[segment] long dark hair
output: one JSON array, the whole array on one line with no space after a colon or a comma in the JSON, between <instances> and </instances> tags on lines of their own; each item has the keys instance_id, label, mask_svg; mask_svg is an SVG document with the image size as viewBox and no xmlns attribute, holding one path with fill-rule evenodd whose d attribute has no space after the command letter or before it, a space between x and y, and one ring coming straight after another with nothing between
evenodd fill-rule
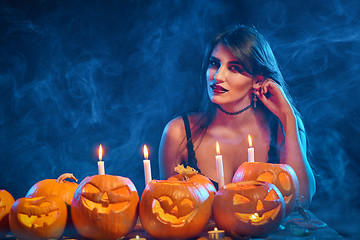
<instances>
[{"instance_id":1,"label":"long dark hair","mask_svg":"<svg viewBox=\"0 0 360 240\"><path fill-rule=\"evenodd\" d=\"M287 85L281 73L272 50L269 44L265 39L263 35L258 32L255 28L242 25L236 25L228 28L224 31L216 35L209 43L206 49L202 66L201 75L201 84L204 90L201 103L199 107L200 116L193 128L194 137L193 140L200 138L205 135L207 129L213 120L215 116L217 105L212 102L209 97L207 91L207 84L206 73L208 69L210 57L217 44L221 43L228 47L238 61L247 73L254 77L263 75L264 79L270 78L281 86L285 95L289 101L295 114L300 117L299 113L296 109L289 94ZM263 105L261 101L258 101L256 111L260 111L264 112L270 128L278 128L279 124L278 118Z\"/></svg>"}]
</instances>

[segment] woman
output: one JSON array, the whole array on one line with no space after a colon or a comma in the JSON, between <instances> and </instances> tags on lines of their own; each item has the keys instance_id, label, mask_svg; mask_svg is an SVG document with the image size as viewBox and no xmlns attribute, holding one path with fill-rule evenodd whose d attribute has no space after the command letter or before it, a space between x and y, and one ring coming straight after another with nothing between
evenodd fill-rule
<instances>
[{"instance_id":1,"label":"woman","mask_svg":"<svg viewBox=\"0 0 360 240\"><path fill-rule=\"evenodd\" d=\"M161 178L166 178L174 174L174 167L178 164L184 164L193 167L213 181L217 178L215 158L215 151L216 140L220 143L224 166L225 184L231 182L233 175L242 162L247 161L248 135L252 137L255 150L255 162L263 162L282 163L290 165L295 171L299 180L300 204L308 207L315 192L315 179L306 155L306 137L303 123L288 94L285 83L271 49L264 37L253 28L240 25L228 29L214 38L207 48L203 64L201 77L205 85L204 99L199 112L186 115L174 119L168 123L164 130L160 145L159 156Z\"/></svg>"}]
</instances>

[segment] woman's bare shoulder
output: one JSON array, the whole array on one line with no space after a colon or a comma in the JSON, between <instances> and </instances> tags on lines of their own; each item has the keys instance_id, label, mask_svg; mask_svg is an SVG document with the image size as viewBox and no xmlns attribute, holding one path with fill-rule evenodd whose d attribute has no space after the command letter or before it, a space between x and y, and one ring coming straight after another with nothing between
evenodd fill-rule
<instances>
[{"instance_id":1,"label":"woman's bare shoulder","mask_svg":"<svg viewBox=\"0 0 360 240\"><path fill-rule=\"evenodd\" d=\"M166 124L164 131L164 135L165 135L170 138L174 138L177 139L185 134L185 132L183 120L181 116L180 116L173 119Z\"/></svg>"}]
</instances>

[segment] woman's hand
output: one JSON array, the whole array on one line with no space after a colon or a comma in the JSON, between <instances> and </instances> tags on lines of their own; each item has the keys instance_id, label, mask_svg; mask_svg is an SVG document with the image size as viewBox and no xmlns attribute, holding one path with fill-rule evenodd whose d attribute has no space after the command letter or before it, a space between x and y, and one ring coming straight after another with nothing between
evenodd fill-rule
<instances>
[{"instance_id":1,"label":"woman's hand","mask_svg":"<svg viewBox=\"0 0 360 240\"><path fill-rule=\"evenodd\" d=\"M271 79L265 79L267 80L263 81L259 88L254 90L254 92L258 98L262 101L265 106L280 119L281 122L284 122L286 118L290 113L293 117L294 114L292 109L287 98L286 97L281 87L281 86ZM266 98L265 94L270 94L270 97Z\"/></svg>"}]
</instances>

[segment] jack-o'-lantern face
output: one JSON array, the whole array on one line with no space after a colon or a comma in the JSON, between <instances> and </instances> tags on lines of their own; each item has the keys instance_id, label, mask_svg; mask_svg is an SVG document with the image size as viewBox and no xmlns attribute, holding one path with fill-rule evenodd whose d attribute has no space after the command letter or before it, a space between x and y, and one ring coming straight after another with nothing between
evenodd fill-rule
<instances>
[{"instance_id":1,"label":"jack-o'-lantern face","mask_svg":"<svg viewBox=\"0 0 360 240\"><path fill-rule=\"evenodd\" d=\"M74 195L71 210L72 217L75 227L82 236L92 238L119 238L125 236L135 225L138 214L138 206L139 198L135 187L130 179L118 176L106 175L96 175L94 176L85 178L79 185Z\"/></svg>"},{"instance_id":2,"label":"jack-o'-lantern face","mask_svg":"<svg viewBox=\"0 0 360 240\"><path fill-rule=\"evenodd\" d=\"M280 196L278 194L274 189L268 189L264 188L261 184L251 184L243 187L241 193L234 193L233 202L235 214L240 220L244 222L248 222L254 225L258 225L263 224L271 220L275 219L278 215L281 208ZM253 193L256 191L256 194Z\"/></svg>"},{"instance_id":3,"label":"jack-o'-lantern face","mask_svg":"<svg viewBox=\"0 0 360 240\"><path fill-rule=\"evenodd\" d=\"M11 210L10 217L10 226L15 236L22 238L25 236L28 238L33 238L44 237L55 238L60 237L65 228L67 217L67 210L65 202L60 198L56 196L44 196L46 197L25 198L21 198L16 201L15 202Z\"/></svg>"},{"instance_id":4,"label":"jack-o'-lantern face","mask_svg":"<svg viewBox=\"0 0 360 240\"><path fill-rule=\"evenodd\" d=\"M207 223L211 214L211 205L213 197L209 193L208 189L203 185L192 182L188 182L161 180L152 180L147 186L142 195L140 205L140 219L145 230L151 235L156 238L162 239L185 238L190 238L197 235Z\"/></svg>"},{"instance_id":5,"label":"jack-o'-lantern face","mask_svg":"<svg viewBox=\"0 0 360 240\"><path fill-rule=\"evenodd\" d=\"M15 201L11 194L5 190L0 190L0 238L4 236L9 232L10 232L9 221L9 213L14 202Z\"/></svg>"},{"instance_id":6,"label":"jack-o'-lantern face","mask_svg":"<svg viewBox=\"0 0 360 240\"><path fill-rule=\"evenodd\" d=\"M241 165L237 170L233 178L232 182L251 181L251 180L262 181L268 182L273 184L279 189L283 196L286 206L286 216L292 211L295 206L299 193L299 186L297 177L293 169L289 165L283 164L275 164L256 162L246 162Z\"/></svg>"},{"instance_id":7,"label":"jack-o'-lantern face","mask_svg":"<svg viewBox=\"0 0 360 240\"><path fill-rule=\"evenodd\" d=\"M277 228L284 216L285 212L285 204L282 195L275 185L266 182L252 181L227 184L218 191L213 202L213 213L214 219L217 224L228 232L244 236L251 236L264 235Z\"/></svg>"},{"instance_id":8,"label":"jack-o'-lantern face","mask_svg":"<svg viewBox=\"0 0 360 240\"><path fill-rule=\"evenodd\" d=\"M157 219L161 222L165 224L170 224L175 227L180 227L191 221L196 214L199 206L201 202L196 198L190 195L189 192L185 191L185 194L181 194L169 196L170 195L164 195L158 192L154 197L152 205L152 213L157 216ZM184 191L180 184L179 186L171 186L178 189L173 191Z\"/></svg>"},{"instance_id":9,"label":"jack-o'-lantern face","mask_svg":"<svg viewBox=\"0 0 360 240\"><path fill-rule=\"evenodd\" d=\"M130 206L131 195L131 191L129 187L118 181L112 185L108 185L103 182L96 182L96 179L92 179L87 183L85 184L82 190L81 195L82 202L84 206L88 208L89 211L95 211L100 214L108 214L110 213L115 214L120 212L124 210L125 208Z\"/></svg>"}]
</instances>

